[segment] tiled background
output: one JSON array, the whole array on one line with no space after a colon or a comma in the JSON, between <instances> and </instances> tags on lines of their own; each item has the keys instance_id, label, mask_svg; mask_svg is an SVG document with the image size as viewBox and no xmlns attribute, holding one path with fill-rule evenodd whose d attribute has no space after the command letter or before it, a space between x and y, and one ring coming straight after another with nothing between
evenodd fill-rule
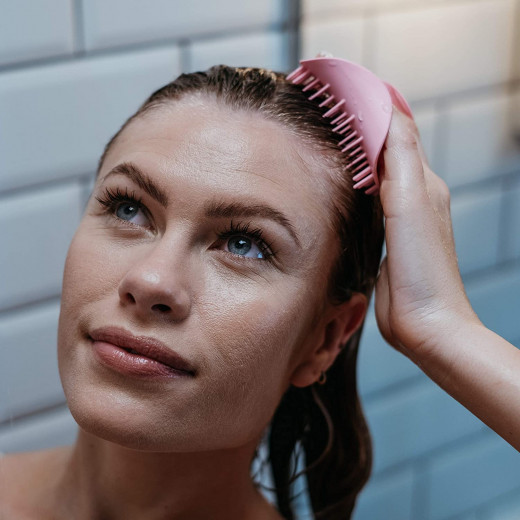
<instances>
[{"instance_id":1,"label":"tiled background","mask_svg":"<svg viewBox=\"0 0 520 520\"><path fill-rule=\"evenodd\" d=\"M0 452L34 449L73 441L75 427L65 407L56 367L55 348L61 272L68 243L79 220L102 145L147 95L182 71L200 69L219 62L290 70L299 55L309 57L322 50L360 62L399 88L411 102L431 164L452 188L452 209L459 260L470 298L485 324L520 346L520 17L520 0L274 0L241 2L237 0L147 0L0 0L0 333ZM520 518L520 455L431 382L412 364L383 343L371 315L368 320L360 356L360 386L375 441L375 473L356 510L355 520L511 520Z\"/></svg>"}]
</instances>

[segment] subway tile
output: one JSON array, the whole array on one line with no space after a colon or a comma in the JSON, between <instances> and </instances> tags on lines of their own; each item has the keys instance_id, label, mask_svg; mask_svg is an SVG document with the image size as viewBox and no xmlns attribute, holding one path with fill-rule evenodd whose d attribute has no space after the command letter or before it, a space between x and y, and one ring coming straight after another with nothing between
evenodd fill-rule
<instances>
[{"instance_id":1,"label":"subway tile","mask_svg":"<svg viewBox=\"0 0 520 520\"><path fill-rule=\"evenodd\" d=\"M486 508L486 513L485 520L518 520L520 517L520 488L517 492L513 492L511 496L499 499L496 504L494 504Z\"/></svg>"},{"instance_id":2,"label":"subway tile","mask_svg":"<svg viewBox=\"0 0 520 520\"><path fill-rule=\"evenodd\" d=\"M153 90L173 79L180 72L178 48L165 48L158 50L137 52L117 56L107 56L4 73L0 85L0 118L3 124L0 134L0 185L2 189L13 188L43 181L71 176L95 171L98 159L107 141Z\"/></svg>"},{"instance_id":3,"label":"subway tile","mask_svg":"<svg viewBox=\"0 0 520 520\"><path fill-rule=\"evenodd\" d=\"M456 247L460 270L462 274L492 266L497 263L500 224L501 193L498 186L496 188L466 193L453 197L451 204L451 211Z\"/></svg>"},{"instance_id":4,"label":"subway tile","mask_svg":"<svg viewBox=\"0 0 520 520\"><path fill-rule=\"evenodd\" d=\"M378 329L373 310L367 317L361 340L358 358L358 382L360 395L364 397L373 392L382 390L388 386L421 374L421 370L407 358L384 341Z\"/></svg>"},{"instance_id":5,"label":"subway tile","mask_svg":"<svg viewBox=\"0 0 520 520\"><path fill-rule=\"evenodd\" d=\"M47 449L60 446L73 444L77 434L77 425L67 408L65 407L43 413L20 420L0 425L0 452L9 453Z\"/></svg>"},{"instance_id":6,"label":"subway tile","mask_svg":"<svg viewBox=\"0 0 520 520\"><path fill-rule=\"evenodd\" d=\"M391 8L414 8L421 7L435 3L449 2L451 0L302 0L302 15L306 18L335 15L339 15L351 12L358 12L367 8L373 9L374 8L384 9Z\"/></svg>"},{"instance_id":7,"label":"subway tile","mask_svg":"<svg viewBox=\"0 0 520 520\"><path fill-rule=\"evenodd\" d=\"M31 0L4 0L2 3L0 39L0 64L5 64L50 57L58 55L71 54L73 50L73 23L72 0L48 0L44 2L35 2Z\"/></svg>"},{"instance_id":8,"label":"subway tile","mask_svg":"<svg viewBox=\"0 0 520 520\"><path fill-rule=\"evenodd\" d=\"M0 316L0 358L2 362L2 376L0 380L0 423L10 418L33 412L65 401L59 377L57 361L57 327L59 311L59 301L29 310Z\"/></svg>"},{"instance_id":9,"label":"subway tile","mask_svg":"<svg viewBox=\"0 0 520 520\"><path fill-rule=\"evenodd\" d=\"M286 71L289 65L287 60L288 54L287 50L288 40L287 33L276 31L266 31L246 35L197 41L189 46L189 71L204 70L214 65L223 64L234 66L251 66L267 68L282 71Z\"/></svg>"},{"instance_id":10,"label":"subway tile","mask_svg":"<svg viewBox=\"0 0 520 520\"><path fill-rule=\"evenodd\" d=\"M518 317L520 306L520 269L516 267L474 280L466 284L466 290L471 303L475 311L483 323L489 328L520 348L520 344L516 342L520 337L520 323Z\"/></svg>"},{"instance_id":11,"label":"subway tile","mask_svg":"<svg viewBox=\"0 0 520 520\"><path fill-rule=\"evenodd\" d=\"M410 100L427 98L475 87L494 84L509 79L511 72L514 26L513 14L514 0L487 0L478 2L446 3L432 6L425 3L425 8L384 13L376 16L374 22L374 70L380 76L396 86Z\"/></svg>"},{"instance_id":12,"label":"subway tile","mask_svg":"<svg viewBox=\"0 0 520 520\"><path fill-rule=\"evenodd\" d=\"M363 36L365 28L365 20L359 16L351 17L338 17L315 20L311 18L303 22L301 28L301 59L307 59L312 58L320 52L325 51L335 56L359 63L363 64Z\"/></svg>"},{"instance_id":13,"label":"subway tile","mask_svg":"<svg viewBox=\"0 0 520 520\"><path fill-rule=\"evenodd\" d=\"M376 400L368 402L365 409L374 442L374 471L377 473L396 464L422 456L428 452L450 442L482 429L482 423L460 404L424 376L424 380L387 393Z\"/></svg>"},{"instance_id":14,"label":"subway tile","mask_svg":"<svg viewBox=\"0 0 520 520\"><path fill-rule=\"evenodd\" d=\"M79 184L71 184L8 197L0 205L0 220L2 231L2 247L0 251L0 264L2 268L0 275L0 310L35 300L59 295L64 262L69 243L79 222L82 210L81 199L81 190Z\"/></svg>"},{"instance_id":15,"label":"subway tile","mask_svg":"<svg viewBox=\"0 0 520 520\"><path fill-rule=\"evenodd\" d=\"M506 233L504 244L504 260L516 258L520 258L520 182L516 182L504 195L504 200L505 220L504 225Z\"/></svg>"},{"instance_id":16,"label":"subway tile","mask_svg":"<svg viewBox=\"0 0 520 520\"><path fill-rule=\"evenodd\" d=\"M520 490L520 454L501 438L492 433L486 437L470 442L456 450L450 450L441 455L431 462L430 473L429 501L431 510L430 515L431 520L444 520L453 516L481 505L503 494L516 489Z\"/></svg>"},{"instance_id":17,"label":"subway tile","mask_svg":"<svg viewBox=\"0 0 520 520\"><path fill-rule=\"evenodd\" d=\"M418 128L422 145L431 168L437 173L439 168L439 161L438 152L436 144L436 134L439 123L440 124L438 111L431 105L416 108L411 106L415 121Z\"/></svg>"},{"instance_id":18,"label":"subway tile","mask_svg":"<svg viewBox=\"0 0 520 520\"><path fill-rule=\"evenodd\" d=\"M409 467L393 472L389 475L372 478L360 496L353 516L353 520L391 519L406 520L416 520L412 515L412 501L414 482L414 477L413 470Z\"/></svg>"},{"instance_id":19,"label":"subway tile","mask_svg":"<svg viewBox=\"0 0 520 520\"><path fill-rule=\"evenodd\" d=\"M484 95L475 96L453 104L447 108L444 119L446 126L443 140L445 148L444 153L443 176L450 187L459 186L464 184L494 176L504 169L511 170L516 167L520 168L520 144L515 141L512 122L513 97L505 93L489 93Z\"/></svg>"},{"instance_id":20,"label":"subway tile","mask_svg":"<svg viewBox=\"0 0 520 520\"><path fill-rule=\"evenodd\" d=\"M282 0L268 0L260 2L242 2L238 0L221 0L217 2L208 2L204 0L192 0L188 2L180 0L149 0L145 2L137 0L90 0L84 3L85 36L87 50L129 44L141 43L168 38L191 38L196 35L226 33L230 31L253 26L258 27L269 27L282 22L287 18L287 11Z\"/></svg>"}]
</instances>

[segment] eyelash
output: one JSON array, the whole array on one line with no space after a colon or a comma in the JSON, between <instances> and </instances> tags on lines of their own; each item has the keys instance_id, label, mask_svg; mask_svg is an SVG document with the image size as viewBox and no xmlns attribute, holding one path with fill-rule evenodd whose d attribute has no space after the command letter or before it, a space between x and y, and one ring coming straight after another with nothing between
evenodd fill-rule
<instances>
[{"instance_id":1,"label":"eyelash","mask_svg":"<svg viewBox=\"0 0 520 520\"><path fill-rule=\"evenodd\" d=\"M259 248L265 260L271 261L271 257L275 256L272 246L263 236L263 231L259 228L251 228L251 223L231 222L228 228L218 232L218 237L221 242L234 236L239 235L246 236L255 242ZM103 196L94 198L103 206L104 212L113 216L123 222L128 222L114 215L120 203L127 203L134 204L140 208L146 215L149 218L146 208L142 203L142 199L137 197L134 192L129 193L127 187L123 192L118 186L114 191L106 187ZM253 259L243 257L248 261ZM235 256L240 256L232 253Z\"/></svg>"},{"instance_id":2,"label":"eyelash","mask_svg":"<svg viewBox=\"0 0 520 520\"><path fill-rule=\"evenodd\" d=\"M265 260L271 260L271 257L275 256L272 246L263 236L263 231L259 228L251 228L251 223L240 223L242 222L234 223L232 220L229 227L225 230L219 232L218 235L220 240L225 240L238 235L246 236L256 242ZM234 256L240 256L239 254Z\"/></svg>"},{"instance_id":3,"label":"eyelash","mask_svg":"<svg viewBox=\"0 0 520 520\"><path fill-rule=\"evenodd\" d=\"M120 204L124 202L134 204L146 213L145 208L141 201L143 200L136 197L135 192L129 193L127 187L123 193L118 186L114 191L106 187L102 197L95 197L98 202L104 207L104 211L113 215ZM120 220L124 220L117 217Z\"/></svg>"}]
</instances>

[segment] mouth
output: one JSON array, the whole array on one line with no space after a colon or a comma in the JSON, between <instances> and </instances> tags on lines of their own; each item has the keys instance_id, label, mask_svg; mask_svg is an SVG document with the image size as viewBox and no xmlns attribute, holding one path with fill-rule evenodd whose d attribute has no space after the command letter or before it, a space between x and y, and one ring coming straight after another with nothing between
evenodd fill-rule
<instances>
[{"instance_id":1,"label":"mouth","mask_svg":"<svg viewBox=\"0 0 520 520\"><path fill-rule=\"evenodd\" d=\"M190 362L168 347L161 341L153 337L136 335L118 327L103 327L91 331L88 336L100 361L104 364L121 371L137 375L195 376L196 372L195 368Z\"/></svg>"}]
</instances>

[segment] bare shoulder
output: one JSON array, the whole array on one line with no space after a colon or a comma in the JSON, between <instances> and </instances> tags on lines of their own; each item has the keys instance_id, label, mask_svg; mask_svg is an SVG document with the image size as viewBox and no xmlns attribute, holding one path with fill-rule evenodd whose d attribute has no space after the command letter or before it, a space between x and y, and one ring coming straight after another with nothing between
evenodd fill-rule
<instances>
[{"instance_id":1,"label":"bare shoulder","mask_svg":"<svg viewBox=\"0 0 520 520\"><path fill-rule=\"evenodd\" d=\"M38 509L41 513L41 506L45 504L48 492L55 480L58 470L63 464L64 456L70 451L69 447L47 450L3 455L0 459L0 518L7 520L31 520L37 517Z\"/></svg>"}]
</instances>

